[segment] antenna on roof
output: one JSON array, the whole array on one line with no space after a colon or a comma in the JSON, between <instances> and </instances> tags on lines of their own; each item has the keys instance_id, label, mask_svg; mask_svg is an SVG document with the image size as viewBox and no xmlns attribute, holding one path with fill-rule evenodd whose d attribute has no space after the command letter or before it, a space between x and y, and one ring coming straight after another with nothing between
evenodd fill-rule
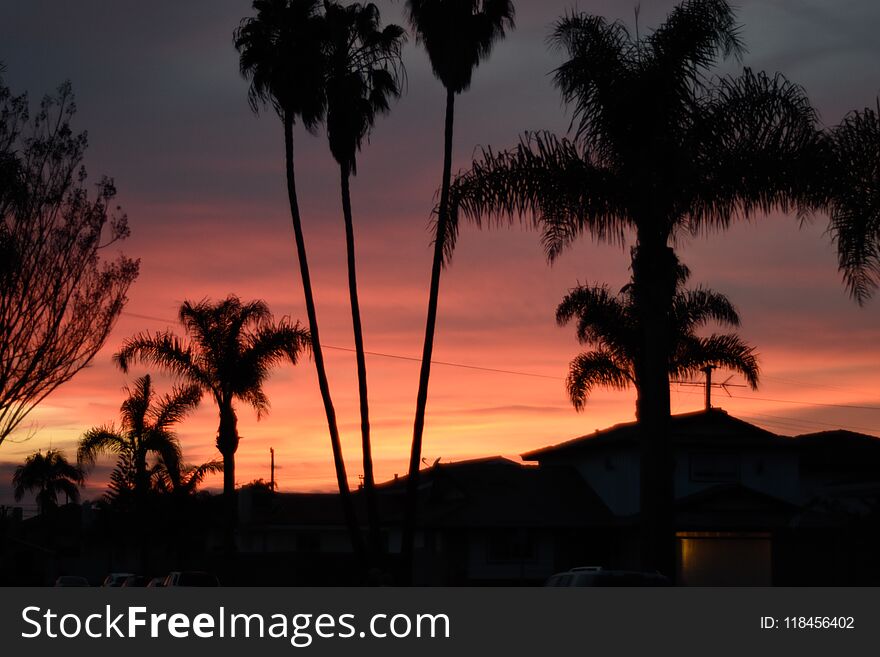
<instances>
[{"instance_id":1,"label":"antenna on roof","mask_svg":"<svg viewBox=\"0 0 880 657\"><path fill-rule=\"evenodd\" d=\"M705 374L705 410L707 411L711 409L712 372L717 367L710 364L701 369Z\"/></svg>"},{"instance_id":2,"label":"antenna on roof","mask_svg":"<svg viewBox=\"0 0 880 657\"><path fill-rule=\"evenodd\" d=\"M729 397L733 397L729 389L730 387L747 387L746 385L730 383L733 376L729 376L727 379L720 383L712 383L712 371L718 368L718 366L709 364L701 369L705 374L705 379L703 383L689 381L671 380L670 382L678 385L689 386L700 386L705 388L705 403L704 410L708 411L712 409L712 401L711 394L712 388L718 388L724 391Z\"/></svg>"}]
</instances>

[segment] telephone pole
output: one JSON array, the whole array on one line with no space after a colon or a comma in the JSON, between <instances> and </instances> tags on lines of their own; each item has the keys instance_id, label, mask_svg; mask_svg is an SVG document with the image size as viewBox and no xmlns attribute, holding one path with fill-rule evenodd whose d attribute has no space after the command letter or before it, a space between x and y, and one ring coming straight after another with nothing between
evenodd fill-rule
<instances>
[{"instance_id":1,"label":"telephone pole","mask_svg":"<svg viewBox=\"0 0 880 657\"><path fill-rule=\"evenodd\" d=\"M274 449L270 447L270 489L273 493L275 490L275 456Z\"/></svg>"}]
</instances>

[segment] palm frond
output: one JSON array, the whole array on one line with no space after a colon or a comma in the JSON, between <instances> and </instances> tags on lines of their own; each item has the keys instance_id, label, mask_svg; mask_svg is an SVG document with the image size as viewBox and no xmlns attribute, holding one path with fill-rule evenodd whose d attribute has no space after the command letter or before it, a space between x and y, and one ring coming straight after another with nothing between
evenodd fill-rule
<instances>
[{"instance_id":1,"label":"palm frond","mask_svg":"<svg viewBox=\"0 0 880 657\"><path fill-rule=\"evenodd\" d=\"M605 144L612 131L609 125L620 99L619 89L622 82L629 76L632 65L634 43L626 26L621 21L608 21L604 17L572 12L567 14L555 24L549 39L550 45L568 55L568 59L554 71L554 82L561 92L564 102L574 108L570 130L574 128L577 140L590 143L608 159L611 148Z\"/></svg>"},{"instance_id":2,"label":"palm frond","mask_svg":"<svg viewBox=\"0 0 880 657\"><path fill-rule=\"evenodd\" d=\"M137 379L131 387L125 386L126 399L121 406L121 415L123 427L127 429L136 435L140 435L144 432L147 415L153 396L151 377L147 374Z\"/></svg>"},{"instance_id":3,"label":"palm frond","mask_svg":"<svg viewBox=\"0 0 880 657\"><path fill-rule=\"evenodd\" d=\"M453 93L461 93L470 87L474 69L490 55L493 45L503 38L508 30L514 27L514 6L512 0L406 0L406 13L418 41L423 44L429 56L433 71L447 90Z\"/></svg>"},{"instance_id":4,"label":"palm frond","mask_svg":"<svg viewBox=\"0 0 880 657\"><path fill-rule=\"evenodd\" d=\"M51 484L51 489L53 497L57 499L58 494L63 495L75 504L80 502L80 488L81 484L70 478L60 478L55 480Z\"/></svg>"},{"instance_id":5,"label":"palm frond","mask_svg":"<svg viewBox=\"0 0 880 657\"><path fill-rule=\"evenodd\" d=\"M576 409L582 408L592 388L598 386L620 387L619 371L627 374L629 381L639 386L637 373L642 359L644 334L639 299L632 283L613 296L607 286L580 286L570 291L557 308L556 321L562 326L576 318L578 341L597 347L572 361L567 382L570 397ZM743 375L752 387L757 387L759 371L755 351L736 334L698 336L695 331L710 321L729 326L739 326L739 316L727 296L704 288L684 289L690 273L686 266L678 261L675 279L675 289L668 315L669 340L668 373L677 378L693 377L708 365L727 368Z\"/></svg>"},{"instance_id":6,"label":"palm frond","mask_svg":"<svg viewBox=\"0 0 880 657\"><path fill-rule=\"evenodd\" d=\"M111 425L99 426L86 431L80 439L77 449L77 462L88 466L94 465L97 455L104 453L120 454L126 450L129 442L126 436Z\"/></svg>"},{"instance_id":7,"label":"palm frond","mask_svg":"<svg viewBox=\"0 0 880 657\"><path fill-rule=\"evenodd\" d=\"M455 179L450 194L449 231L446 244L447 263L451 257L459 227L459 218L462 214L479 227L519 221L541 231L546 254L551 261L580 234L587 231L598 240L622 242L628 215L625 202L615 175L595 162L588 152L580 149L572 142L547 133L527 133L515 149L496 153L490 149L483 150L482 156L474 161L470 170Z\"/></svg>"},{"instance_id":8,"label":"palm frond","mask_svg":"<svg viewBox=\"0 0 880 657\"><path fill-rule=\"evenodd\" d=\"M713 334L707 337L688 336L680 340L670 362L670 375L682 378L695 375L708 365L722 367L741 374L753 390L758 388L760 371L754 347L747 344L736 334Z\"/></svg>"},{"instance_id":9,"label":"palm frond","mask_svg":"<svg viewBox=\"0 0 880 657\"><path fill-rule=\"evenodd\" d=\"M166 430L181 421L200 404L203 392L202 388L197 385L175 386L171 393L164 396L156 407L151 411L152 425L156 430Z\"/></svg>"},{"instance_id":10,"label":"palm frond","mask_svg":"<svg viewBox=\"0 0 880 657\"><path fill-rule=\"evenodd\" d=\"M576 331L578 339L582 344L593 345L612 350L616 353L627 353L631 359L633 354L630 348L636 340L634 320L627 305L618 297L612 294L607 286L580 286L570 291L557 307L556 318L558 325L563 326L573 319L577 319Z\"/></svg>"},{"instance_id":11,"label":"palm frond","mask_svg":"<svg viewBox=\"0 0 880 657\"><path fill-rule=\"evenodd\" d=\"M871 296L880 282L880 98L875 109L869 108L848 114L832 132L832 144L834 156L834 174L831 178L830 205L830 231L838 247L838 264L850 293L862 306Z\"/></svg>"},{"instance_id":12,"label":"palm frond","mask_svg":"<svg viewBox=\"0 0 880 657\"><path fill-rule=\"evenodd\" d=\"M24 464L17 467L12 478L14 499L19 502L28 491L34 493L41 513L57 505L57 497L59 493L67 495L74 503L79 500L79 487L83 485L85 476L83 470L77 465L70 463L61 451L50 449L44 453L37 451L26 458Z\"/></svg>"},{"instance_id":13,"label":"palm frond","mask_svg":"<svg viewBox=\"0 0 880 657\"><path fill-rule=\"evenodd\" d=\"M701 72L707 70L720 60L733 56L739 59L744 53L745 49L736 20L734 9L727 0L686 0L675 7L661 26L646 38L646 44L650 49L654 65L668 72L670 80L679 80L686 84L693 81Z\"/></svg>"},{"instance_id":14,"label":"palm frond","mask_svg":"<svg viewBox=\"0 0 880 657\"><path fill-rule=\"evenodd\" d=\"M694 150L696 159L690 184L685 183L682 207L687 218L686 226L692 233L703 229L726 228L734 218L749 218L757 212L768 213L776 209L786 212L796 208L806 213L815 203L814 168L819 160L823 146L816 113L803 89L779 74L773 76L745 69L741 77L721 79L705 99L695 119L690 137L697 146Z\"/></svg>"},{"instance_id":15,"label":"palm frond","mask_svg":"<svg viewBox=\"0 0 880 657\"><path fill-rule=\"evenodd\" d=\"M237 369L239 375L233 385L234 394L255 407L260 415L268 409L268 403L262 404L263 395L251 396L249 391L258 390L270 370L285 360L295 365L303 353L309 353L311 348L311 337L308 331L297 322L291 325L285 319L277 324L268 324L261 326L259 330L247 336L244 347L239 357Z\"/></svg>"},{"instance_id":16,"label":"palm frond","mask_svg":"<svg viewBox=\"0 0 880 657\"><path fill-rule=\"evenodd\" d=\"M190 380L206 389L211 389L214 383L211 377L205 370L191 347L186 345L171 332L153 334L146 332L125 340L121 349L112 358L123 371L127 372L131 364L140 363L161 367L186 380Z\"/></svg>"},{"instance_id":17,"label":"palm frond","mask_svg":"<svg viewBox=\"0 0 880 657\"><path fill-rule=\"evenodd\" d=\"M678 292L673 299L670 319L675 331L680 334L687 334L711 321L730 327L738 327L740 323L740 317L735 307L726 296L706 288L698 288L693 290L683 290Z\"/></svg>"},{"instance_id":18,"label":"palm frond","mask_svg":"<svg viewBox=\"0 0 880 657\"><path fill-rule=\"evenodd\" d=\"M299 119L308 130L314 131L324 118L326 103L323 86L325 60L322 50L323 19L319 14L320 0L253 0L255 15L242 19L233 36L235 46L239 54L239 69L242 76L249 80L248 101L255 114L264 106L271 106L283 119L293 121Z\"/></svg>"},{"instance_id":19,"label":"palm frond","mask_svg":"<svg viewBox=\"0 0 880 657\"><path fill-rule=\"evenodd\" d=\"M571 361L566 386L569 397L576 410L582 411L593 389L597 387L605 387L622 390L626 389L634 381L632 370L628 364L610 352L603 350L596 350L580 354Z\"/></svg>"},{"instance_id":20,"label":"palm frond","mask_svg":"<svg viewBox=\"0 0 880 657\"><path fill-rule=\"evenodd\" d=\"M357 3L345 6L325 0L325 21L327 31L325 53L328 61L326 85L327 107L327 129L331 152L344 171L357 174L357 154L372 130L378 116L389 112L391 101L402 95L401 82L405 75L401 55L406 32L396 24L382 27L378 7L372 3L364 5Z\"/></svg>"},{"instance_id":21,"label":"palm frond","mask_svg":"<svg viewBox=\"0 0 880 657\"><path fill-rule=\"evenodd\" d=\"M146 452L150 452L156 454L159 462L170 474L179 471L182 458L182 450L179 442L174 434L169 431L152 428L150 432L145 436L142 445L142 449Z\"/></svg>"},{"instance_id":22,"label":"palm frond","mask_svg":"<svg viewBox=\"0 0 880 657\"><path fill-rule=\"evenodd\" d=\"M223 462L214 460L197 466L186 466L183 471L186 478L183 485L186 492L192 493L203 481L209 474L218 474L223 472Z\"/></svg>"}]
</instances>

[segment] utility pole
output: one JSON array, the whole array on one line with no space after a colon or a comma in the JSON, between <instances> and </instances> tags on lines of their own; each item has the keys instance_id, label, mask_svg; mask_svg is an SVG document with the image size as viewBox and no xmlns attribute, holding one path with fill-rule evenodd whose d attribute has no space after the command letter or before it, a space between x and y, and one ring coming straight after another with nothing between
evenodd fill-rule
<instances>
[{"instance_id":1,"label":"utility pole","mask_svg":"<svg viewBox=\"0 0 880 657\"><path fill-rule=\"evenodd\" d=\"M270 447L270 489L273 493L275 490L275 458L274 449Z\"/></svg>"}]
</instances>

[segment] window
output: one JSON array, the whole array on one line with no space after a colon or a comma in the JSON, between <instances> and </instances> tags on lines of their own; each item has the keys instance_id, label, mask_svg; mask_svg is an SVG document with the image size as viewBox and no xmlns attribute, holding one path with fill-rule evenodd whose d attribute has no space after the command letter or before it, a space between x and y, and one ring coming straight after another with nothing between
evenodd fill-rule
<instances>
[{"instance_id":1,"label":"window","mask_svg":"<svg viewBox=\"0 0 880 657\"><path fill-rule=\"evenodd\" d=\"M696 482L735 482L740 480L740 459L738 454L722 453L695 453L690 455L690 480Z\"/></svg>"}]
</instances>

